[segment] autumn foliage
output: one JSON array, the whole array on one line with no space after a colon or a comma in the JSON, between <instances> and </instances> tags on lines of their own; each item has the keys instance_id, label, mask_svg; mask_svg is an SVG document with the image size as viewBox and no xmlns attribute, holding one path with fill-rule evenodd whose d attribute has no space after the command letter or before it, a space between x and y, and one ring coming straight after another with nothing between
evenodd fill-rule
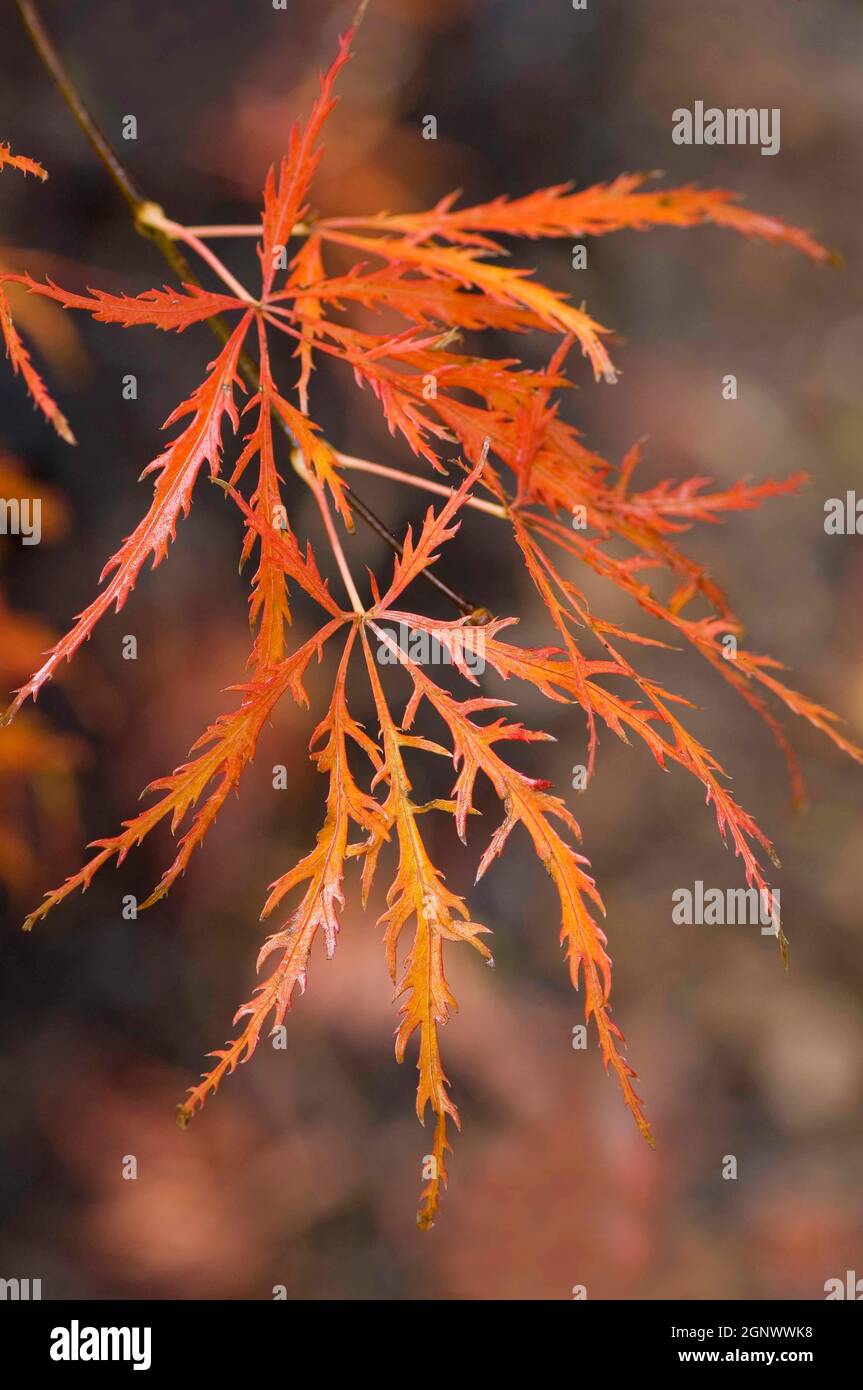
<instances>
[{"instance_id":1,"label":"autumn foliage","mask_svg":"<svg viewBox=\"0 0 863 1390\"><path fill-rule=\"evenodd\" d=\"M631 650L665 644L602 619L578 587L584 567L614 584L668 632L669 644L690 644L760 714L787 756L798 801L803 785L777 711L802 716L858 762L863 754L841 734L836 716L786 685L778 662L740 647L735 662L725 660L720 637L742 630L721 587L680 546L681 533L798 489L803 475L718 489L700 476L638 490L636 446L617 468L591 451L561 411L571 371L615 382L608 330L563 294L501 258L501 238L593 237L621 230L714 224L827 263L832 257L807 232L747 209L727 191L690 187L658 189L636 174L578 192L566 184L471 208L446 197L427 212L315 220L309 196L338 73L350 56L353 31L346 33L308 119L292 130L288 151L266 177L260 225L224 231L256 238L260 285L250 292L227 271L210 245L222 229L185 229L149 203L138 222L196 253L218 288L188 282L123 297L96 288L80 294L24 274L3 278L102 323L179 332L215 318L223 343L198 384L167 419L170 441L144 469L154 488L148 512L105 564L98 594L13 697L9 719L76 653L106 613L122 609L145 567L165 559L202 475L219 481L243 517L253 639L248 668L230 709L205 730L184 763L149 786L150 800L26 919L30 928L112 859L119 863L162 821L179 835L176 856L146 902L167 894L240 781L279 700L308 706L304 677L330 647L337 651L330 704L316 715L310 755L326 784L326 814L315 844L271 886L261 916L275 924L257 959L264 980L235 1016L236 1032L179 1109L184 1124L285 1015L304 986L317 937L330 957L336 948L349 860L357 859L363 902L380 867L391 876L380 928L398 1000L396 1058L417 1050L417 1114L434 1116L434 1170L422 1193L418 1223L431 1225L445 1184L452 1126L460 1124L441 1056L440 1029L456 1005L444 972L444 947L461 942L490 962L489 933L431 860L423 830L427 813L448 815L466 843L480 775L500 800L501 822L479 851L477 879L503 854L534 850L559 896L561 944L601 1050L645 1139L652 1136L610 1007L611 977L601 902L572 812L547 782L512 767L506 747L548 738L511 718L511 702L487 696L461 654L464 629L482 624L485 663L516 691L525 682L550 700L581 707L590 779L601 730L646 746L660 768L676 762L697 780L750 885L765 890L771 842L731 795L721 763L685 726L687 701L639 671ZM548 613L548 646L522 647L513 638L514 619L477 608L443 623L423 615L418 587L466 521L508 532ZM342 543L355 524L347 472L364 469L438 495L415 532L408 528L390 573L369 578L369 595L361 598ZM341 455L309 411L313 371L323 356L343 365L378 401L391 433L404 444L404 472ZM446 645L466 685L460 698L393 642L388 629L402 622ZM14 328L0 282L0 310L9 358L40 409L65 439L73 438ZM446 797L417 805L406 766L407 750L452 759L455 779ZM332 549L326 566L291 526L291 489L304 483L314 493ZM493 353L494 333L548 335L548 366L536 372ZM309 640L292 649L287 635L298 590L317 607L321 622ZM386 647L407 678L408 706L395 708L376 649ZM352 683L365 680L373 697L377 729L363 728L351 714ZM376 333L355 325L354 306L399 317L400 327ZM419 707L436 714L442 743L413 732ZM44 170L3 147L0 162L43 177ZM288 380L275 351L286 346L297 366ZM465 334L481 334L487 356L465 349ZM575 508L583 509L584 527L571 525Z\"/></svg>"}]
</instances>

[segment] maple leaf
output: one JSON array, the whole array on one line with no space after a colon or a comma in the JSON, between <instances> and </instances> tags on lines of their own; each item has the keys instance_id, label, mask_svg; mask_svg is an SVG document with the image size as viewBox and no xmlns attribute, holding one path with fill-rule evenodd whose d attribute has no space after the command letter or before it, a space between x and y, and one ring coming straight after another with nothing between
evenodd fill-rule
<instances>
[{"instance_id":1,"label":"maple leaf","mask_svg":"<svg viewBox=\"0 0 863 1390\"><path fill-rule=\"evenodd\" d=\"M244 697L235 712L221 716L198 738L191 751L199 755L148 786L144 792L163 792L159 800L124 824L119 835L93 842L98 853L56 890L49 892L24 923L26 931L75 890L86 891L99 869L113 857L119 864L159 824L168 817L174 833L215 780L216 784L180 842L175 859L141 907L149 907L163 897L186 868L195 848L200 845L231 791L237 788L243 772L253 757L262 728L285 693L289 692L299 705L309 704L301 679L309 664L340 625L338 618L322 628L293 653L283 659L267 678L235 687Z\"/></svg>"},{"instance_id":2,"label":"maple leaf","mask_svg":"<svg viewBox=\"0 0 863 1390\"><path fill-rule=\"evenodd\" d=\"M418 1223L424 1230L433 1225L443 1187L447 1184L446 1154L450 1149L447 1137L447 1118L460 1125L458 1110L448 1094L448 1082L442 1066L438 1030L457 1006L444 975L443 941L466 941L492 964L491 952L479 937L489 929L472 921L464 901L445 887L441 873L431 862L417 822L421 812L436 807L418 807L410 798L411 787L401 751L404 746L437 753L445 752L426 739L414 737L399 729L391 716L364 629L363 646L383 740L384 756L376 780L385 779L390 790L382 811L388 824L396 828L398 843L398 870L387 894L387 909L379 921L386 925L385 946L391 977L396 984L398 943L404 927L413 919L416 932L396 989L397 997L408 996L401 1008L395 1048L397 1061L404 1061L407 1045L414 1033L419 1032L416 1112L422 1124L428 1106L436 1117L431 1171L421 1196ZM376 860L380 836L374 833L371 864ZM385 644L392 641L373 625L373 629ZM406 715L402 729L408 729L411 720Z\"/></svg>"},{"instance_id":3,"label":"maple leaf","mask_svg":"<svg viewBox=\"0 0 863 1390\"><path fill-rule=\"evenodd\" d=\"M33 401L56 431L67 443L75 444L76 440L67 419L51 396L41 377L33 365L30 355L14 324L8 300L0 282L0 326L6 346L7 357L15 374L20 374Z\"/></svg>"},{"instance_id":4,"label":"maple leaf","mask_svg":"<svg viewBox=\"0 0 863 1390\"><path fill-rule=\"evenodd\" d=\"M295 124L290 133L288 154L281 159L277 176L275 166L269 169L264 188L263 239L259 249L264 295L271 289L279 264L280 257L305 209L303 202L321 158L322 148L316 144L324 124L334 105L332 91L336 77L350 56L350 46L356 29L352 26L341 39L338 55L320 83L320 93L304 129Z\"/></svg>"},{"instance_id":5,"label":"maple leaf","mask_svg":"<svg viewBox=\"0 0 863 1390\"><path fill-rule=\"evenodd\" d=\"M27 274L6 274L2 280L23 284L30 293L50 299L69 309L77 309L90 312L96 321L129 327L136 326L154 326L165 331L182 331L190 326L229 310L241 307L236 297L204 290L198 285L186 285L180 290L168 285L160 289L149 290L137 296L115 295L99 289L90 290L84 295L69 292L51 281L40 283Z\"/></svg>"},{"instance_id":6,"label":"maple leaf","mask_svg":"<svg viewBox=\"0 0 863 1390\"><path fill-rule=\"evenodd\" d=\"M207 379L173 411L164 424L166 428L191 413L192 420L162 454L147 465L140 478L156 473L153 502L144 518L102 569L100 583L112 576L98 597L79 615L73 628L51 649L48 658L26 684L18 690L9 712L12 716L27 698L36 698L41 687L49 680L61 661L70 659L112 605L120 612L150 554L155 568L165 556L180 515L188 515L194 486L201 467L207 462L214 476L219 472L222 422L226 415L236 429L238 421L232 389L238 384L237 361L250 321L248 316L241 321L216 359L210 364Z\"/></svg>"},{"instance_id":7,"label":"maple leaf","mask_svg":"<svg viewBox=\"0 0 863 1390\"><path fill-rule=\"evenodd\" d=\"M212 1054L218 1063L191 1092L177 1114L183 1127L225 1076L253 1054L266 1019L272 1014L272 1031L281 1026L297 986L304 991L309 958L316 935L323 929L328 956L333 956L339 924L338 911L343 905L342 885L350 825L355 823L370 835L387 834L383 813L376 800L358 787L350 771L347 748L349 738L377 759L377 750L348 711L345 690L345 677L356 630L351 629L344 649L329 710L311 737L312 750L327 735L325 745L313 754L319 770L329 776L326 819L313 850L272 885L261 915L266 918L292 889L303 883L308 884L302 901L284 926L267 940L258 955L258 970L275 954L278 958L274 970L252 999L238 1010L233 1022L248 1019L240 1036Z\"/></svg>"},{"instance_id":8,"label":"maple leaf","mask_svg":"<svg viewBox=\"0 0 863 1390\"><path fill-rule=\"evenodd\" d=\"M585 1018L643 1137L653 1139L620 1031L611 1016L611 968L601 895L581 845L581 826L548 781L511 766L504 751L550 741L505 713L511 703L486 693L467 653L473 635L496 676L578 709L584 717L588 782L600 753L600 733L644 746L660 769L675 763L694 778L751 886L769 891L764 859L776 860L769 838L730 794L723 765L686 725L690 702L636 665L639 650L686 645L725 678L766 724L787 757L796 801L805 791L777 706L807 721L858 763L863 757L830 710L786 685L776 659L739 647L734 663L724 660L722 638L743 628L720 584L680 546L685 533L798 490L804 475L720 486L697 474L637 490L638 444L616 466L589 447L565 414L569 358L577 344L597 380L615 381L606 327L527 267L500 263L502 241L712 224L825 263L836 259L806 231L747 208L725 189L649 188L639 173L575 192L569 183L462 208L447 194L430 211L316 219L310 213L311 185L323 154L322 138L360 15L341 41L306 122L292 127L287 153L269 168L259 227L185 228L149 202L137 217L147 230L196 254L221 283L212 289L189 279L132 296L91 289L81 294L22 273L0 276L0 313L11 363L61 434L66 427L13 327L1 286L8 281L104 324L179 332L209 320L224 344L201 382L165 423L187 422L142 474L155 476L152 506L102 571L103 589L15 696L10 717L73 655L111 607L123 608L147 560L164 560L204 467L238 510L241 570L250 560L248 680L234 687L240 701L205 729L186 761L146 789L155 797L30 914L28 928L166 821L180 835L172 861L144 905L159 901L182 875L253 758L263 729L285 697L306 708L305 672L338 640L344 642L329 697L311 735L310 756L327 783L325 814L314 844L271 885L261 916L289 912L258 952L261 981L234 1017L237 1030L178 1110L183 1125L255 1050L265 1028L279 1029L306 981L317 942L331 958L341 926L349 861L358 860L364 907L383 861L394 860L379 925L399 1007L395 1047L399 1063L416 1047L418 1118L434 1117L432 1153L426 1156L418 1222L432 1226L447 1182L452 1130L461 1124L442 1059L441 1031L457 1005L444 971L447 948L466 944L491 964L487 932L431 859L422 817L439 812L466 843L478 779L488 781L503 814L477 861L477 879L515 847L518 826L557 891L561 938L573 986L583 990ZM499 527L509 563L525 567L548 619L548 644L524 647L508 639L516 618L498 616L457 596L438 575L459 528L478 519ZM354 468L442 498L399 541L375 521L396 552L390 576L369 575L370 602L361 600L336 521L350 534L360 502L344 476ZM313 372L322 357L349 371L357 388L370 390L392 435L421 472L341 454L311 411ZM530 371L514 358L465 351L461 332L543 334L552 340L545 368ZM300 484L311 490L349 607L334 596L328 573L290 516ZM659 637L607 620L578 581L589 570L659 626ZM221 233L256 236L260 288L247 291L206 242ZM468 696L445 689L387 628L403 624L443 650ZM451 761L455 781L425 805L414 802L405 751ZM405 594L429 580L458 604L459 619L431 620ZM287 631L297 599L316 610L312 635L288 651ZM395 717L382 670L397 665L411 692L400 720ZM376 738L352 714L356 670L377 721ZM421 707L445 729L441 744L413 729ZM299 377L286 385L277 351L287 338ZM40 167L0 146L0 162L38 175ZM369 331L370 311L386 316L382 332ZM234 394L248 385L241 415Z\"/></svg>"},{"instance_id":9,"label":"maple leaf","mask_svg":"<svg viewBox=\"0 0 863 1390\"><path fill-rule=\"evenodd\" d=\"M543 329L575 336L594 369L595 376L611 383L616 382L616 373L602 339L609 331L593 320L586 312L571 305L564 296L529 278L529 271L489 264L476 249L418 245L408 238L370 237L337 230L331 224L321 223L318 230L322 238L382 257L392 263L414 266L480 292L495 303L527 310L535 316Z\"/></svg>"},{"instance_id":10,"label":"maple leaf","mask_svg":"<svg viewBox=\"0 0 863 1390\"><path fill-rule=\"evenodd\" d=\"M742 207L736 194L722 189L700 189L694 185L646 190L641 187L652 176L642 173L619 176L613 181L573 193L571 183L541 189L520 198L499 197L488 203L455 210L455 195L448 195L430 212L404 215L383 214L373 219L341 219L341 225L368 224L414 236L435 236L496 251L496 243L488 238L487 232L532 238L605 234L612 231L662 226L685 228L707 223L732 228L748 236L794 247L815 261L828 262L837 259L805 231Z\"/></svg>"}]
</instances>

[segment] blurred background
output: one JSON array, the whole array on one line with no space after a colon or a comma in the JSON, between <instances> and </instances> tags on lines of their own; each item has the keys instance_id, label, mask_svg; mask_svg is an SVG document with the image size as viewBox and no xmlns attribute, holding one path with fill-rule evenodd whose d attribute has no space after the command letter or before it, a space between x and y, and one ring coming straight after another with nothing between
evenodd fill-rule
<instances>
[{"instance_id":1,"label":"blurred background","mask_svg":"<svg viewBox=\"0 0 863 1390\"><path fill-rule=\"evenodd\" d=\"M594 1048L572 1050L583 1002L569 989L549 882L519 837L470 898L475 917L493 927L496 971L451 949L447 970L461 1009L441 1035L446 1068L463 1117L439 1222L426 1236L413 1225L421 1162L431 1140L415 1123L413 1053L400 1069L391 1055L395 1012L373 904L363 916L351 878L336 957L314 954L307 993L289 1015L287 1051L263 1045L184 1134L173 1112L252 987L265 886L310 847L321 819L322 781L305 757L313 717L284 704L234 800L170 897L135 922L122 919L123 895L144 898L172 857L167 830L25 937L16 929L26 909L79 864L85 841L115 832L145 784L174 767L243 677L248 648L238 526L217 492L204 485L169 557L42 694L29 748L0 754L3 990L0 1078L0 1276L42 1278L44 1298L270 1298L276 1284L302 1299L567 1299L578 1284L593 1298L822 1298L825 1279L861 1270L863 1013L861 771L803 726L794 731L809 783L811 809L793 813L782 761L762 726L693 655L667 652L656 670L702 707L690 723L734 777L734 792L776 842L790 972L755 927L673 926L672 889L742 882L695 785L606 734L587 796L570 790L571 768L586 757L578 712L527 698L518 716L557 735L530 762L573 806L607 906L615 1007L659 1143L644 1146ZM566 412L595 450L614 460L646 435L640 484L698 473L726 483L809 470L814 481L798 496L693 532L684 543L729 591L753 646L789 664L795 685L843 714L852 737L863 738L863 553L859 539L824 536L824 501L857 486L863 440L860 179L862 6L854 1L591 0L583 13L564 0L372 0L328 133L313 204L323 214L422 209L457 187L471 203L571 179L581 186L639 169L739 190L758 209L807 227L846 258L839 272L714 229L620 233L589 243L587 271L573 272L569 240L517 248L518 258L618 330L619 385L596 387L580 359ZM44 0L44 16L95 112L147 194L184 222L256 221L263 175L312 98L353 5L97 0L75 7ZM20 298L13 305L80 442L74 451L54 439L7 370L0 374L0 448L8 480L24 470L46 505L42 546L2 537L2 678L9 689L93 595L101 565L142 514L150 491L135 480L161 446L160 425L214 353L205 326L174 336L102 326ZM0 137L49 168L46 186L7 172L0 188L0 262L63 282L137 293L167 278L47 80L7 0L0 16ZM550 641L526 576L492 524L473 516L439 571L474 601L523 617L517 641ZM407 468L407 449L389 439L370 394L323 370L313 380L312 410L337 446ZM695 102L781 109L782 152L672 144L671 112ZM456 891L468 892L493 809L463 852L446 817L427 818L431 852ZM426 499L363 482L362 491L396 531L422 516ZM604 616L651 630L614 591L589 587ZM293 529L319 537L308 500L286 473ZM350 555L386 574L391 560L373 537L358 531ZM518 339L495 346L537 367L548 344ZM721 380L738 375L738 402L722 401ZM119 140L126 114L138 118L137 142ZM297 604L294 637L308 635L309 611ZM272 766L287 765L289 789L273 790ZM122 660L124 635L138 637L138 661ZM138 377L138 400L122 399L126 373ZM425 115L437 116L438 140L421 138ZM442 792L417 769L418 797ZM252 274L251 243L230 261ZM725 1156L737 1157L737 1181L722 1179ZM330 668L310 675L309 692L323 690ZM138 1158L137 1181L121 1176L128 1155Z\"/></svg>"}]
</instances>

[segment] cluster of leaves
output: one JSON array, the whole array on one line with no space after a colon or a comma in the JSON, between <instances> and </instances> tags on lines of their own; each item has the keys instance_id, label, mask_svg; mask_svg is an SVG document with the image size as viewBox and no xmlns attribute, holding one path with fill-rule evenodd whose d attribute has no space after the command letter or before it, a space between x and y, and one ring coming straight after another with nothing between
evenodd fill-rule
<instances>
[{"instance_id":1,"label":"cluster of leaves","mask_svg":"<svg viewBox=\"0 0 863 1390\"><path fill-rule=\"evenodd\" d=\"M331 699L311 738L311 756L327 784L326 815L313 849L272 885L261 915L269 919L298 889L301 895L259 953L270 972L235 1018L239 1030L179 1110L184 1123L255 1048L265 1026L281 1026L321 933L328 956L335 950L347 859L359 858L364 902L383 852L396 861L383 918L387 963L402 1002L395 1046L399 1061L418 1034L417 1114L434 1113L434 1165L421 1197L419 1225L431 1225L447 1175L450 1121L459 1122L441 1060L439 1029L456 1005L444 973L444 943L464 942L490 961L486 932L429 857L421 818L433 809L451 816L463 841L480 773L501 802L503 820L480 856L477 878L503 853L512 829L521 825L559 895L562 940L573 985L583 987L585 1015L645 1139L651 1134L610 1008L611 966L601 925L602 901L579 846L580 826L549 783L520 773L505 759L506 745L547 739L500 712L511 703L470 690L458 699L390 639L385 626L404 622L446 644L462 678L478 685L461 652L464 626L482 622L486 665L507 681L525 682L550 700L579 705L586 720L588 777L593 771L600 727L645 744L660 767L678 763L699 782L751 885L767 889L763 857L775 858L766 835L730 794L722 766L682 722L686 700L639 672L626 653L629 645L665 645L597 617L576 582L577 562L611 582L707 660L764 719L789 758L796 797L802 797L800 774L771 701L808 721L859 762L863 756L839 731L835 715L785 685L778 661L740 649L735 662L725 661L720 637L741 630L729 601L705 569L678 547L680 533L798 489L804 477L714 489L700 476L639 491L633 485L638 448L617 468L589 450L560 412L568 356L578 347L598 380L615 381L606 328L527 271L501 262L500 236L529 238L601 235L625 228L722 226L826 263L831 255L805 232L744 208L729 192L688 187L654 190L636 175L578 192L565 185L462 209L449 196L425 213L314 220L307 203L337 74L350 55L349 30L305 124L293 128L288 152L266 179L258 237L261 289L245 292L198 237L185 238L221 275L228 292L184 283L128 298L97 290L77 293L25 276L6 277L103 323L178 331L225 314L237 317L204 378L165 423L179 428L143 473L155 480L150 509L102 570L103 588L14 697L10 717L71 658L109 608L122 609L147 560L163 560L203 469L217 479L223 466L223 436L239 431L244 354L255 353L257 384L241 410L248 427L224 488L244 516L243 560L257 555L249 596L254 635L247 679L236 688L237 703L202 734L186 763L149 786L156 798L111 837L96 842L92 858L30 914L29 928L112 859L120 863L161 821L182 832L174 859L146 903L158 901L181 874L253 757L260 733L283 696L307 706L304 677L330 644L342 644ZM381 472L444 496L438 511L429 508L416 535L409 528L389 579L372 581L368 603L358 596L331 507L352 530L351 494L343 485L347 465L309 413L311 373L322 354L350 369L358 387L372 390L392 433L432 472ZM549 616L552 645L528 648L507 640L514 621L480 610L443 624L404 607L404 594L436 561L466 515L478 512L507 527ZM294 468L314 492L351 604L344 608L290 522L275 448L281 434L290 435ZM524 370L518 360L461 352L463 333L545 333L553 342L545 370ZM456 777L449 798L417 805L405 765L406 749L451 757ZM36 375L4 309L8 353L42 410L65 437L69 429ZM286 640L291 588L306 594L322 615L313 637L291 651ZM387 645L409 681L409 704L395 715L371 643ZM376 738L350 714L348 674L364 667L378 717ZM292 343L300 371L293 389L277 385L270 349L283 336ZM397 317L401 327L375 333L352 325L351 305ZM445 745L411 732L422 703L440 718ZM328 273L333 247L355 259L349 272ZM456 486L444 481L446 450L458 454ZM671 575L674 592L662 599L656 578ZM583 508L586 529L569 524L574 507Z\"/></svg>"}]
</instances>

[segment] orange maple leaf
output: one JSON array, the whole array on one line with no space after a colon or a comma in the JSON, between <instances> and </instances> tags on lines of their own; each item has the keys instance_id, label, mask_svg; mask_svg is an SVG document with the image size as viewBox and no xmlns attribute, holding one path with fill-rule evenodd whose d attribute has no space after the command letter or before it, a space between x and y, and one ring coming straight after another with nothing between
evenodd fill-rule
<instances>
[{"instance_id":1,"label":"orange maple leaf","mask_svg":"<svg viewBox=\"0 0 863 1390\"><path fill-rule=\"evenodd\" d=\"M85 641L107 611L124 605L148 559L163 561L205 466L237 507L243 527L241 563L258 551L249 594L253 642L238 706L207 728L186 762L148 788L158 798L109 838L95 842L93 857L29 915L29 927L74 890L87 888L104 862L122 859L162 821L183 832L173 861L144 906L159 900L182 874L253 757L261 731L285 695L306 706L305 672L338 635L344 642L327 709L311 737L311 756L327 781L326 812L314 847L270 887L264 918L300 888L301 899L258 954L269 972L234 1019L241 1028L179 1109L183 1124L256 1047L265 1026L281 1027L298 988L302 992L317 938L334 954L350 859L362 861L362 902L388 849L396 856L381 923L388 966L401 1003L396 1035L398 1061L417 1042L417 1114L434 1113L435 1134L417 1219L430 1227L448 1178L449 1122L460 1123L442 1061L439 1032L456 1006L443 969L446 947L465 942L490 961L486 927L474 921L466 900L446 886L423 838L421 816L441 811L465 840L477 779L484 776L502 805L502 820L478 860L478 878L493 866L520 825L558 892L561 936L574 986L583 985L585 1014L642 1135L653 1139L611 1009L611 962L598 916L604 911L574 816L545 780L518 771L502 754L507 744L531 745L550 737L501 715L508 702L478 692L461 699L436 682L419 659L401 649L386 624L403 624L445 651L458 676L474 687L482 682L465 657L466 635L479 630L486 664L500 676L584 711L588 778L598 757L600 729L645 746L660 768L675 762L695 778L752 886L768 889L763 859L776 857L757 821L728 793L723 766L685 725L686 700L640 672L623 649L670 644L601 618L576 582L586 568L611 583L676 642L683 637L763 717L789 759L795 798L804 796L799 771L771 700L811 723L858 762L863 753L837 729L836 715L784 685L773 659L741 650L735 663L724 661L720 638L741 626L720 586L679 545L681 534L798 489L802 476L715 488L700 475L634 490L640 445L616 467L589 449L562 413L570 351L577 342L597 380L615 381L605 328L525 267L499 265L500 237L528 239L712 223L825 262L836 259L805 231L746 209L724 189L648 189L638 174L576 192L567 184L459 209L449 194L427 212L313 220L308 201L337 77L350 56L353 28L343 38L306 124L293 127L287 154L267 174L260 225L223 231L257 236L260 289L247 291L206 243L221 230L183 228L150 203L140 215L160 236L182 242L221 282L214 290L190 282L133 296L71 291L26 275L6 275L31 291L104 323L178 331L218 315L224 345L203 380L167 420L191 419L141 475L155 474L153 504L103 569L104 588L13 699L13 715ZM395 606L418 580L432 578L458 528L479 513L511 534L513 558L524 565L548 615L551 646L519 646L500 635L515 623L458 599L462 617L445 623ZM368 602L360 596L331 506L351 532L357 500L344 475L355 468L443 498L398 542L391 578L370 577ZM396 469L340 453L310 413L311 373L323 355L375 395L388 427L429 470ZM290 520L277 455L284 434L292 470L312 491L350 605L343 607ZM554 341L545 370L525 370L516 359L463 352L460 331L549 334ZM403 750L453 759L455 785L425 806L414 803ZM0 298L9 355L42 409L62 432L65 424L29 362ZM363 668L379 726L376 741L348 708L351 665ZM287 651L293 587L318 609L319 625L307 641ZM380 667L399 665L412 690L401 720L394 717ZM226 481L218 475L240 421L234 393L244 380L252 388L242 411L251 420ZM352 306L395 314L403 325L376 334L350 320ZM445 745L411 731L422 704L443 722ZM274 349L287 338L299 363L298 381L286 387ZM670 576L675 587L667 599L652 581ZM339 248L339 274L327 269L333 246ZM0 147L0 163L24 164ZM364 758L365 782L351 766ZM565 524L578 509L584 526Z\"/></svg>"}]
</instances>

